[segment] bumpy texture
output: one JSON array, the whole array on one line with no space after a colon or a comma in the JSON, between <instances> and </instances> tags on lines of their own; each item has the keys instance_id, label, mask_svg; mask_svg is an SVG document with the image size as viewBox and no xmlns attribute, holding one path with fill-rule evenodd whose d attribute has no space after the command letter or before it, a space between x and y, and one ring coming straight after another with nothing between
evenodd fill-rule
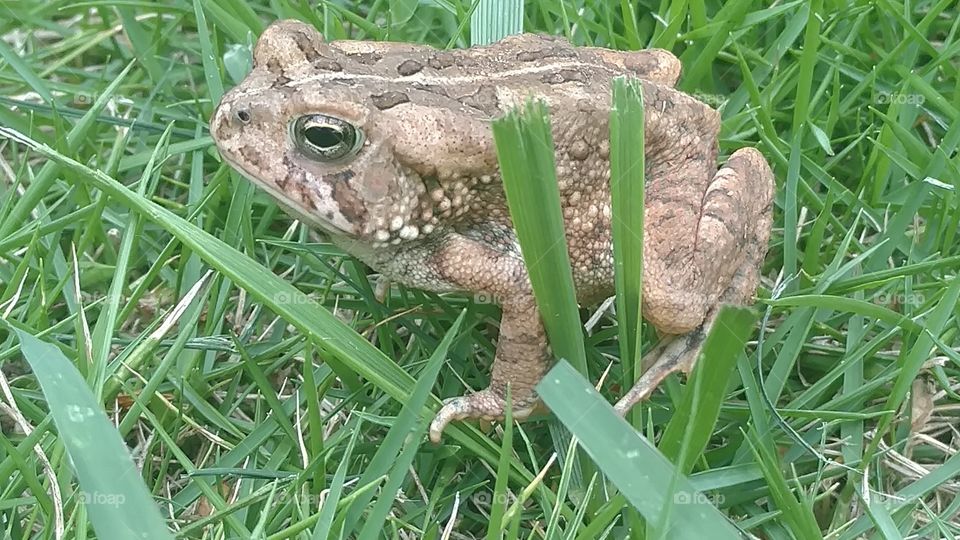
<instances>
[{"instance_id":1,"label":"bumpy texture","mask_svg":"<svg viewBox=\"0 0 960 540\"><path fill-rule=\"evenodd\" d=\"M643 316L666 336L651 356L653 367L617 407L622 411L649 393L670 372L691 367L719 303L747 304L755 290L770 231L774 178L762 154L748 147L735 152L724 167L716 171L719 114L703 103L673 88L680 74L680 62L669 52L658 50L622 52L590 47L576 48L561 39L535 35L512 36L488 47L443 51L420 45L356 41L326 42L312 27L292 20L271 24L255 46L253 72L224 97L211 122L211 131L223 158L298 217L326 232L335 243L393 281L432 291L483 294L501 301L501 329L489 389L448 401L430 429L436 441L446 424L458 418L502 418L505 388L509 383L519 419L538 402L533 389L549 363L549 348L510 218L498 170L489 121L531 96L545 100L550 108L567 243L579 302L592 303L614 292L610 207L608 122L612 78L626 74L641 79L646 107L646 203Z\"/></svg>"}]
</instances>

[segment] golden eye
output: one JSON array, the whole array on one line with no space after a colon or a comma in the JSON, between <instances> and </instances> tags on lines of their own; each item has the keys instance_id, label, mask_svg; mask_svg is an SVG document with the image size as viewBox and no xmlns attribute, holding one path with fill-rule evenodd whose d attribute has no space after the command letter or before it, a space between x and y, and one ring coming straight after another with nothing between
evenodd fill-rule
<instances>
[{"instance_id":1,"label":"golden eye","mask_svg":"<svg viewBox=\"0 0 960 540\"><path fill-rule=\"evenodd\" d=\"M326 162L334 161L356 153L359 149L363 141L362 133L350 123L335 117L317 114L303 116L294 121L292 125L292 135L297 148L309 157Z\"/></svg>"}]
</instances>

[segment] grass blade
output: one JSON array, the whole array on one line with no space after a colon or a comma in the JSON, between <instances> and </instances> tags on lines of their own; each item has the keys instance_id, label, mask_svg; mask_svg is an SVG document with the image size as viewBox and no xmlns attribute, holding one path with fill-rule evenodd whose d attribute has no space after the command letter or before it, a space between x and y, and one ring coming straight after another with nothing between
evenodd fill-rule
<instances>
[{"instance_id":1,"label":"grass blade","mask_svg":"<svg viewBox=\"0 0 960 540\"><path fill-rule=\"evenodd\" d=\"M811 508L797 499L790 488L781 468L780 461L773 449L773 441L768 434L764 440L754 433L748 433L748 441L769 487L770 496L783 517L783 524L789 528L796 538L811 539L823 538Z\"/></svg>"},{"instance_id":2,"label":"grass blade","mask_svg":"<svg viewBox=\"0 0 960 540\"><path fill-rule=\"evenodd\" d=\"M471 45L483 45L495 42L509 35L517 34L523 31L523 22L524 8L522 0L478 0L470 19L471 37Z\"/></svg>"},{"instance_id":3,"label":"grass blade","mask_svg":"<svg viewBox=\"0 0 960 540\"><path fill-rule=\"evenodd\" d=\"M673 507L671 518L664 528L674 538L693 538L734 539L740 537L736 528L694 488L691 482L662 454L648 441L615 413L611 405L580 375L562 360L547 375L536 388L542 398L570 431L579 439L582 446L607 477L622 493L634 508L650 523L660 523L665 509L669 506Z\"/></svg>"},{"instance_id":4,"label":"grass blade","mask_svg":"<svg viewBox=\"0 0 960 540\"><path fill-rule=\"evenodd\" d=\"M37 75L26 61L3 41L0 41L0 58L2 58L13 68L22 79L24 83L37 93L43 100L49 104L54 104L54 100L46 82Z\"/></svg>"},{"instance_id":5,"label":"grass blade","mask_svg":"<svg viewBox=\"0 0 960 540\"><path fill-rule=\"evenodd\" d=\"M490 514L489 524L486 535L486 540L497 540L502 533L502 522L508 500L509 478L510 462L513 456L513 433L512 402L510 389L508 386L506 400L508 404L505 410L504 423L504 432L502 440L500 460L498 466L493 492L493 496ZM572 464L574 459L567 462Z\"/></svg>"},{"instance_id":6,"label":"grass blade","mask_svg":"<svg viewBox=\"0 0 960 540\"><path fill-rule=\"evenodd\" d=\"M642 371L641 358L641 323L643 254L644 188L645 175L644 136L644 105L640 82L635 79L616 78L613 87L613 108L610 115L610 156L612 219L612 228L619 341L624 385L628 387L637 379Z\"/></svg>"},{"instance_id":7,"label":"grass blade","mask_svg":"<svg viewBox=\"0 0 960 540\"><path fill-rule=\"evenodd\" d=\"M555 356L569 360L582 373L586 373L585 353L570 263L568 258L565 232L555 171L553 142L547 107L542 101L530 101L519 111L513 111L493 122L493 132L509 207L538 306Z\"/></svg>"},{"instance_id":8,"label":"grass blade","mask_svg":"<svg viewBox=\"0 0 960 540\"><path fill-rule=\"evenodd\" d=\"M538 308L554 355L570 362L583 374L587 373L586 355L568 251L556 174L551 126L547 106L541 101L528 101L522 109L513 111L493 122L493 134L508 204ZM583 487L582 479L591 477L593 473L585 456L578 455L577 488ZM550 429L555 445L564 449L570 441L569 436L553 422Z\"/></svg>"},{"instance_id":9,"label":"grass blade","mask_svg":"<svg viewBox=\"0 0 960 540\"><path fill-rule=\"evenodd\" d=\"M40 384L62 441L77 476L80 487L80 498L85 504L93 526L99 538L123 540L134 538L149 540L166 540L172 537L125 444L102 410L101 406L76 368L57 347L38 339L26 332L4 323L19 339L23 356L30 365Z\"/></svg>"},{"instance_id":10,"label":"grass blade","mask_svg":"<svg viewBox=\"0 0 960 540\"><path fill-rule=\"evenodd\" d=\"M311 536L311 540L325 540L333 537L331 533L338 504L341 499L346 476L347 467L353 454L360 429L355 429L350 438L342 459L331 481L329 491L320 510L316 526Z\"/></svg>"},{"instance_id":11,"label":"grass blade","mask_svg":"<svg viewBox=\"0 0 960 540\"><path fill-rule=\"evenodd\" d=\"M430 357L413 390L386 436L360 478L359 486L375 482L382 474L387 477L379 498L370 511L359 535L360 540L374 539L387 519L396 495L423 440L423 435L433 415L422 414L448 350L466 315L464 310L456 320ZM353 531L361 515L375 495L372 491L354 501L345 522L345 531Z\"/></svg>"},{"instance_id":12,"label":"grass blade","mask_svg":"<svg viewBox=\"0 0 960 540\"><path fill-rule=\"evenodd\" d=\"M756 314L749 309L724 306L718 315L702 349L701 358L696 364L679 407L675 410L658 446L661 452L675 463L680 471L686 474L690 472L696 459L700 457L712 434L726 393L727 383L739 356L743 353L744 346L756 321Z\"/></svg>"}]
</instances>

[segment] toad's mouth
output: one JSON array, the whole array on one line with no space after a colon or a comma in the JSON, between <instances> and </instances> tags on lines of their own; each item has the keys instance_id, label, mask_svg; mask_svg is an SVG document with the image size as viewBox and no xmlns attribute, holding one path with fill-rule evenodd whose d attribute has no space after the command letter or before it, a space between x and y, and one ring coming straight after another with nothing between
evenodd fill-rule
<instances>
[{"instance_id":1,"label":"toad's mouth","mask_svg":"<svg viewBox=\"0 0 960 540\"><path fill-rule=\"evenodd\" d=\"M334 203L331 208L323 209L310 209L301 198L292 197L288 191L281 188L272 182L265 181L246 168L243 161L235 158L230 152L219 148L221 155L225 162L255 186L264 191L280 205L286 213L310 226L332 235L352 237L356 232L355 228L346 220Z\"/></svg>"}]
</instances>

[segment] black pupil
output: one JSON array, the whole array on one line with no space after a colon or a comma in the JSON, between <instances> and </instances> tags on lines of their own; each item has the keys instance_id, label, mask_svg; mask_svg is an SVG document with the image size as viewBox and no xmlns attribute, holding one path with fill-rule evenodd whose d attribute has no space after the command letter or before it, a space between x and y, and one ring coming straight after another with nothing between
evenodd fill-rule
<instances>
[{"instance_id":1,"label":"black pupil","mask_svg":"<svg viewBox=\"0 0 960 540\"><path fill-rule=\"evenodd\" d=\"M340 146L344 141L344 133L338 128L330 126L316 126L305 129L305 136L308 141L315 146L322 149L331 149Z\"/></svg>"}]
</instances>

